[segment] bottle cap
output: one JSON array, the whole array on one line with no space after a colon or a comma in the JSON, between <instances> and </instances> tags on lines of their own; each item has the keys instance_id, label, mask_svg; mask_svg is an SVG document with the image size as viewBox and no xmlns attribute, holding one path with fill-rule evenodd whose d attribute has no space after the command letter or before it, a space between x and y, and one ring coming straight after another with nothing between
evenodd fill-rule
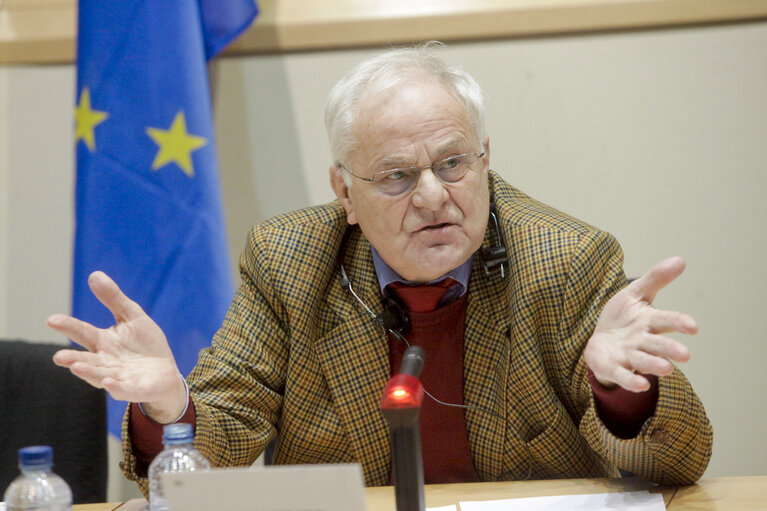
<instances>
[{"instance_id":1,"label":"bottle cap","mask_svg":"<svg viewBox=\"0 0 767 511\"><path fill-rule=\"evenodd\" d=\"M193 434L192 425L188 423L176 423L165 425L163 429L163 443L178 443L191 442L193 439Z\"/></svg>"},{"instance_id":2,"label":"bottle cap","mask_svg":"<svg viewBox=\"0 0 767 511\"><path fill-rule=\"evenodd\" d=\"M27 467L39 467L52 466L53 462L53 449L49 446L30 446L19 449L18 454L18 461L20 466Z\"/></svg>"}]
</instances>

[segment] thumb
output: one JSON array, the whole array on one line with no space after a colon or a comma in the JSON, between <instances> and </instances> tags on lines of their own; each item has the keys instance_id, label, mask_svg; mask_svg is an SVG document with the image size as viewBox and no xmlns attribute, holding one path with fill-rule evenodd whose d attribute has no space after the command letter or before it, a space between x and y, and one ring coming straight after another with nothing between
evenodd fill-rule
<instances>
[{"instance_id":1,"label":"thumb","mask_svg":"<svg viewBox=\"0 0 767 511\"><path fill-rule=\"evenodd\" d=\"M686 264L683 257L675 256L661 261L653 266L649 271L639 278L634 281L628 286L627 291L637 299L651 303L659 291L665 287L679 276L684 271Z\"/></svg>"},{"instance_id":2,"label":"thumb","mask_svg":"<svg viewBox=\"0 0 767 511\"><path fill-rule=\"evenodd\" d=\"M142 308L135 302L128 298L111 278L101 271L95 271L89 275L88 282L90 289L99 301L110 310L114 317L116 322L127 321L137 318L145 314Z\"/></svg>"}]
</instances>

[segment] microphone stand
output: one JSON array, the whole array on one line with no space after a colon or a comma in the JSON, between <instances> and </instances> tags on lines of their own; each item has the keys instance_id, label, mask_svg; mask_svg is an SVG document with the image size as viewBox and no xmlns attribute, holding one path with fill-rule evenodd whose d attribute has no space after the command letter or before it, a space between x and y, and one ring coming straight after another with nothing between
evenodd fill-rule
<instances>
[{"instance_id":1,"label":"microphone stand","mask_svg":"<svg viewBox=\"0 0 767 511\"><path fill-rule=\"evenodd\" d=\"M424 511L424 479L420 438L419 415L424 393L422 385L418 379L424 364L424 352L419 346L411 346L406 350L399 373L391 378L384 390L380 406L383 415L389 424L392 459L392 472L394 481L397 511Z\"/></svg>"}]
</instances>

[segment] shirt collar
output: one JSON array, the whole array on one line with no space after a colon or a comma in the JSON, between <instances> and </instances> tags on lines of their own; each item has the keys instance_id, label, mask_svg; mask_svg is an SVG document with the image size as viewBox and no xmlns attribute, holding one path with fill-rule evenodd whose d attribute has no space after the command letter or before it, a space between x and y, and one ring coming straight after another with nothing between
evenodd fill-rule
<instances>
[{"instance_id":1,"label":"shirt collar","mask_svg":"<svg viewBox=\"0 0 767 511\"><path fill-rule=\"evenodd\" d=\"M383 295L387 286L393 282L402 282L408 284L415 284L414 282L404 279L383 260L375 248L371 244L371 251L378 282ZM456 297L460 297L466 292L470 275L473 257L473 255L458 267L448 272L444 275L425 284L433 284L452 277L458 284L457 286L460 290Z\"/></svg>"}]
</instances>

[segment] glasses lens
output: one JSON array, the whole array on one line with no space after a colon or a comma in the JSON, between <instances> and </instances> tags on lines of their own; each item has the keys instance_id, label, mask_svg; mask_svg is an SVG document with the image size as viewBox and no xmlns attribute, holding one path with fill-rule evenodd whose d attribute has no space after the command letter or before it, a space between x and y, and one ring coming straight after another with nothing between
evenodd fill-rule
<instances>
[{"instance_id":1,"label":"glasses lens","mask_svg":"<svg viewBox=\"0 0 767 511\"><path fill-rule=\"evenodd\" d=\"M455 182L464 177L469 167L476 159L476 155L472 153L459 155L450 157L435 163L434 166L434 171L442 181L450 183Z\"/></svg>"},{"instance_id":2,"label":"glasses lens","mask_svg":"<svg viewBox=\"0 0 767 511\"><path fill-rule=\"evenodd\" d=\"M421 171L430 167L408 167L378 172L373 177L373 182L380 191L389 195L399 195L407 192L412 189L419 178ZM466 174L469 168L480 156L474 153L468 153L449 157L434 163L431 167L433 172L442 182L451 183L461 180Z\"/></svg>"},{"instance_id":3,"label":"glasses lens","mask_svg":"<svg viewBox=\"0 0 767 511\"><path fill-rule=\"evenodd\" d=\"M402 169L394 169L374 175L374 182L379 189L383 192L390 195L398 195L406 192L410 189L417 179L419 169L415 168L404 168Z\"/></svg>"}]
</instances>

